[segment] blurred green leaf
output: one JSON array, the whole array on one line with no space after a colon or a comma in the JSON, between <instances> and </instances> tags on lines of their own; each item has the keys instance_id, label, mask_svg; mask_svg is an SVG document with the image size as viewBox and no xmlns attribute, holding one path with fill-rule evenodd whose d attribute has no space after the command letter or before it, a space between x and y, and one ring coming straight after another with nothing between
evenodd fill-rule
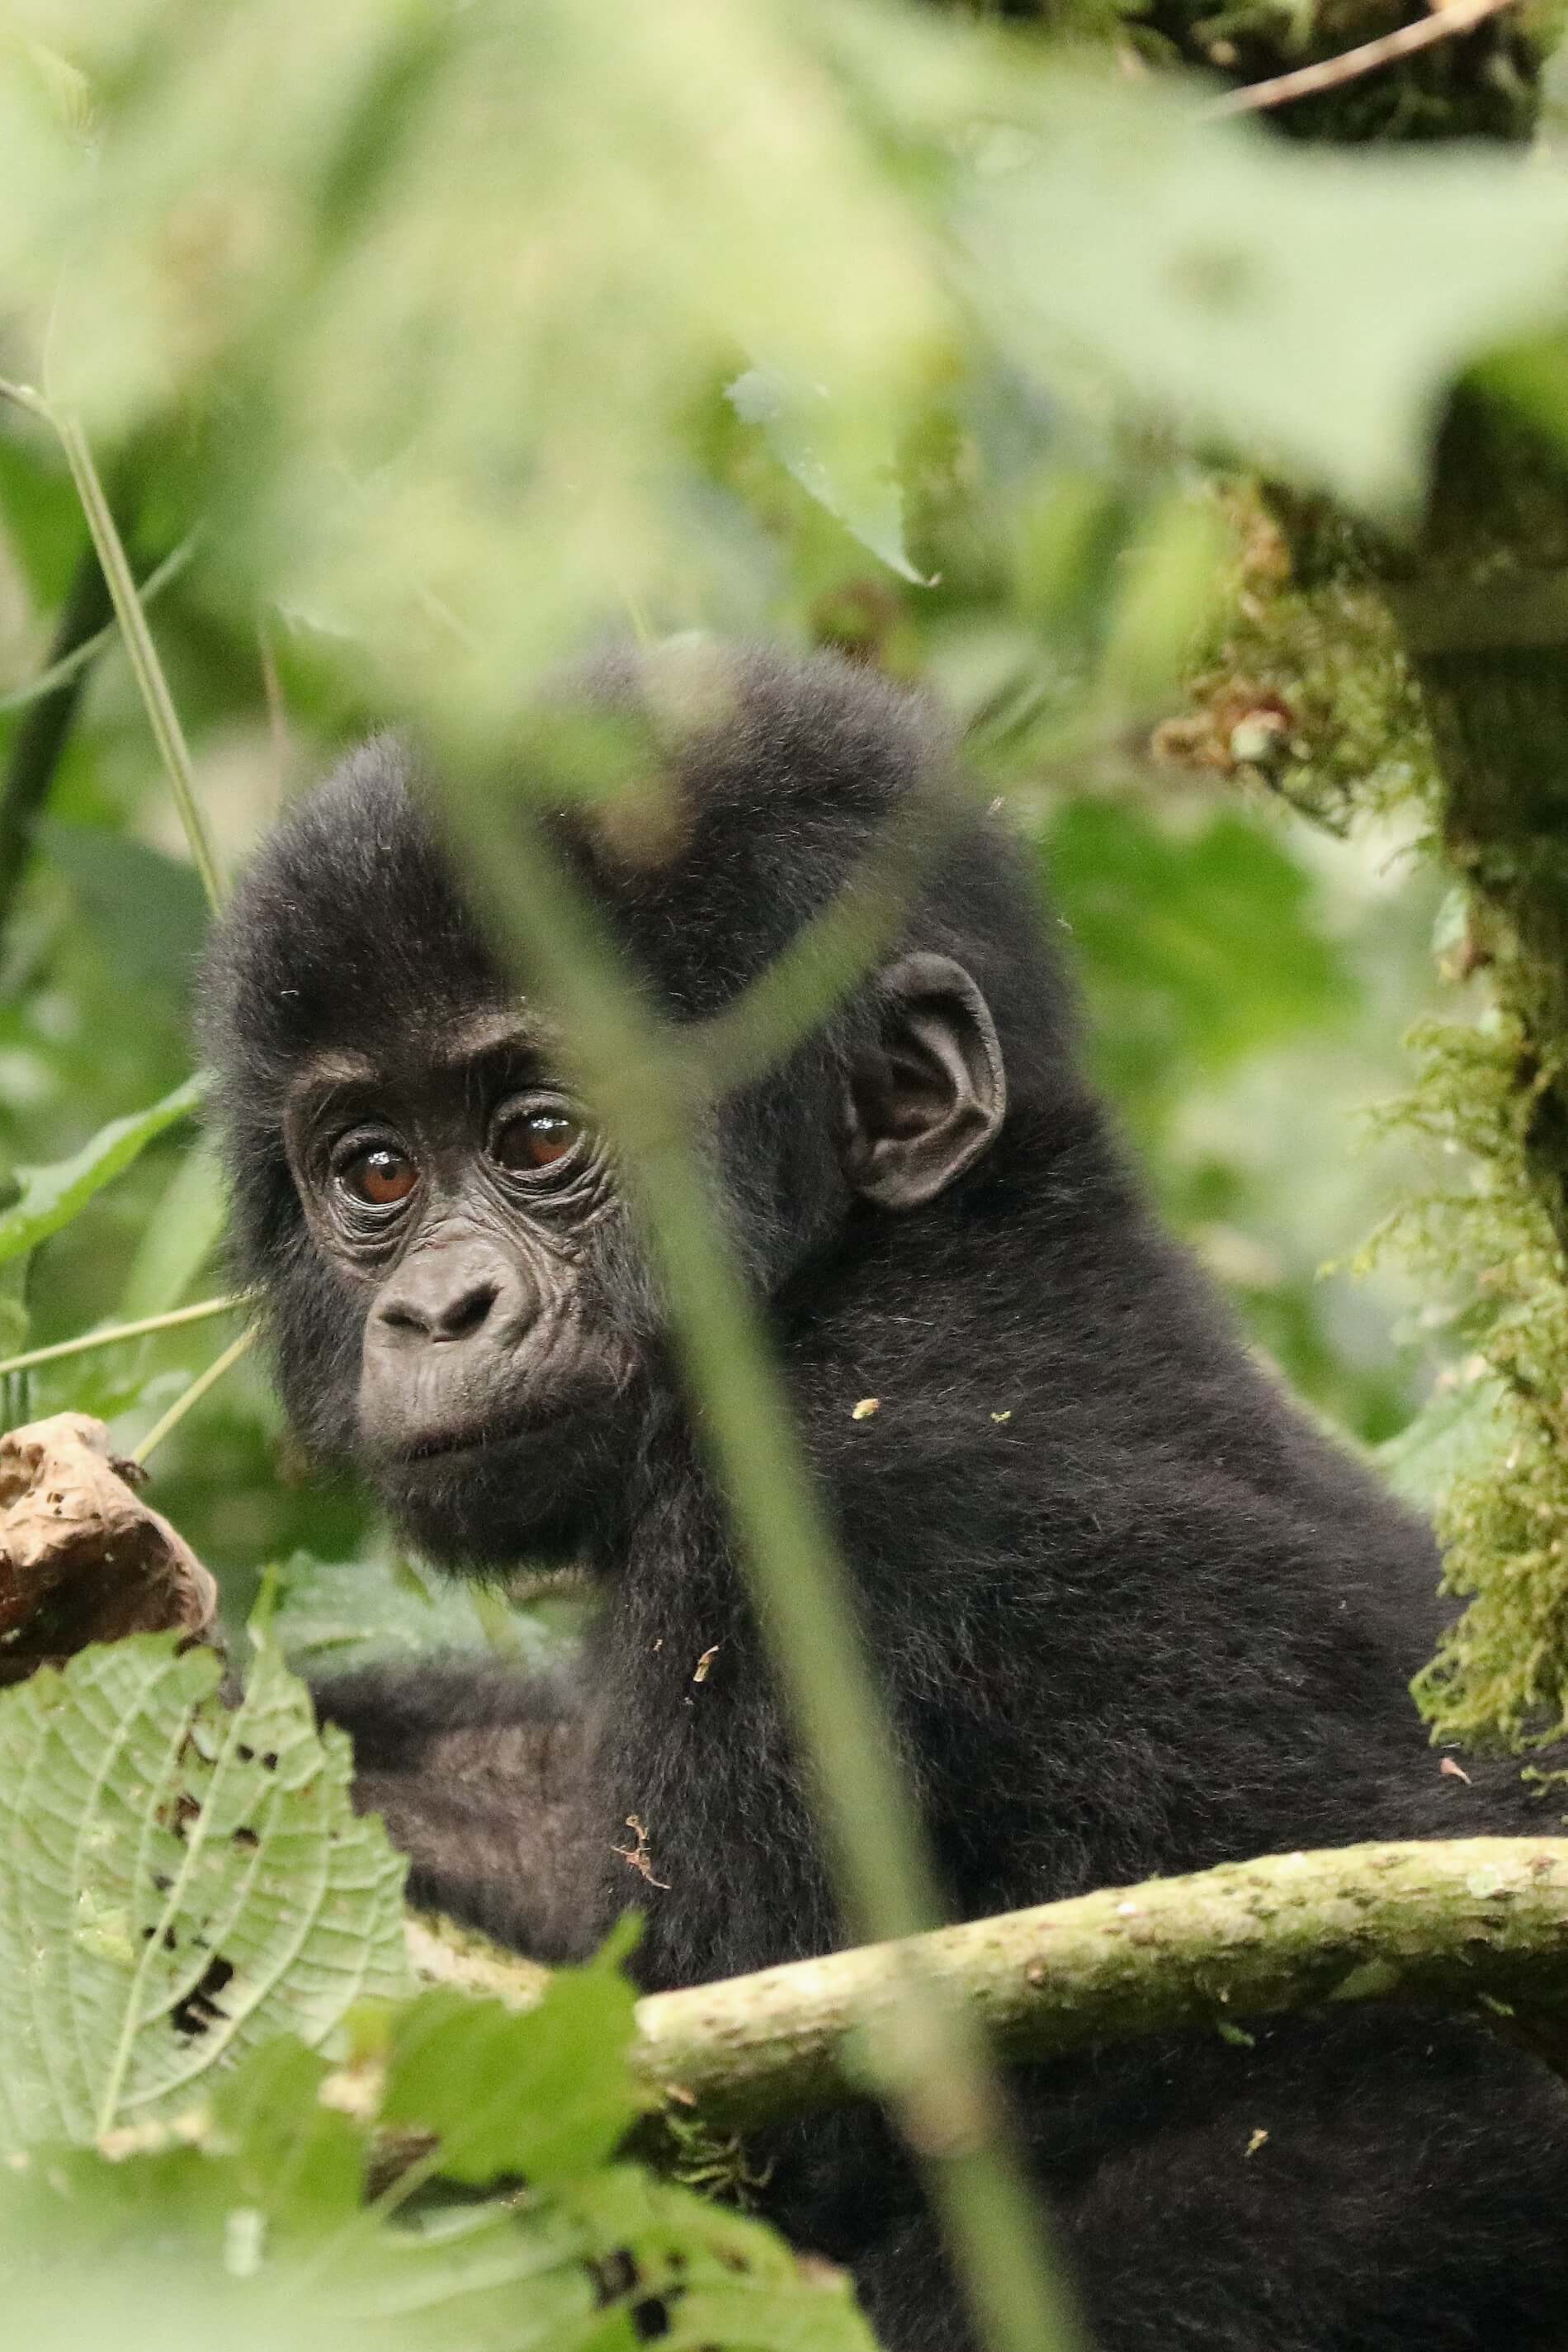
<instances>
[{"instance_id":1,"label":"blurred green leaf","mask_svg":"<svg viewBox=\"0 0 1568 2352\"><path fill-rule=\"evenodd\" d=\"M759 426L774 456L804 489L895 572L913 584L928 585L910 562L904 545L902 499L890 447L847 448L829 394L821 387L791 385L775 372L753 368L729 385L727 395L742 422Z\"/></svg>"},{"instance_id":2,"label":"blurred green leaf","mask_svg":"<svg viewBox=\"0 0 1568 2352\"><path fill-rule=\"evenodd\" d=\"M47 818L38 828L38 839L50 861L69 883L88 926L120 983L137 988L154 987L184 995L205 938L207 914L200 882L190 865L120 833Z\"/></svg>"},{"instance_id":3,"label":"blurred green leaf","mask_svg":"<svg viewBox=\"0 0 1568 2352\"><path fill-rule=\"evenodd\" d=\"M349 1801L350 1752L341 1733L317 1733L309 1696L268 1646L260 1647L242 1704L231 1711L218 1698L222 1662L206 1648L178 1654L174 1636L146 1636L91 1649L0 1696L0 2143L12 2149L47 2139L80 2141L189 2105L221 2063L288 2029L315 2046L331 2042L355 2002L407 1990L400 1900L405 1868L376 1822L357 1819Z\"/></svg>"},{"instance_id":4,"label":"blurred green leaf","mask_svg":"<svg viewBox=\"0 0 1568 2352\"><path fill-rule=\"evenodd\" d=\"M1218 1068L1281 1035L1329 1022L1354 1005L1355 984L1312 919L1310 881L1277 839L1239 815L1194 811L1192 830L1179 831L1134 803L1085 796L1066 803L1045 837L1045 860L1052 898L1088 970L1099 1053L1113 1082L1131 1088L1175 1069L1190 1082L1195 1070Z\"/></svg>"},{"instance_id":5,"label":"blurred green leaf","mask_svg":"<svg viewBox=\"0 0 1568 2352\"><path fill-rule=\"evenodd\" d=\"M270 597L362 637L404 690L428 692L455 725L515 707L519 673L615 610L668 611L665 583L692 567L691 404L745 353L788 382L833 386L835 446L889 448L948 308L932 244L900 196L818 17L783 0L677 0L648 18L604 0L482 0L458 11L350 0L325 13L301 0L193 16L161 0L125 0L110 26L98 8L64 0L50 16L102 91L100 142L89 172L62 136L55 152L0 79L0 279L49 309L50 385L96 432L118 434L163 407L174 382L199 394L216 367L245 407L226 416L227 529L214 528L234 575L258 565ZM528 545L553 549L546 567L518 562Z\"/></svg>"},{"instance_id":6,"label":"blurred green leaf","mask_svg":"<svg viewBox=\"0 0 1568 2352\"><path fill-rule=\"evenodd\" d=\"M1378 509L1411 503L1419 490L1427 439L1451 377L1494 345L1560 315L1568 265L1568 181L1479 151L1309 151L1250 125L1208 123L1181 89L1058 71L1010 107L1016 132L1002 131L956 206L956 227L977 268L979 298L996 339L1049 383L1068 389L1095 369L1154 415Z\"/></svg>"},{"instance_id":7,"label":"blurred green leaf","mask_svg":"<svg viewBox=\"0 0 1568 2352\"><path fill-rule=\"evenodd\" d=\"M180 1160L143 1230L119 1299L116 1319L129 1321L170 1311L181 1305L196 1276L216 1253L224 1230L227 1199L216 1157L205 1143L198 1143Z\"/></svg>"},{"instance_id":8,"label":"blurred green leaf","mask_svg":"<svg viewBox=\"0 0 1568 2352\"><path fill-rule=\"evenodd\" d=\"M127 1169L155 1137L198 1108L204 1091L203 1080L195 1076L143 1111L110 1122L84 1147L66 1160L43 1167L18 1167L16 1173L22 1187L19 1199L0 1215L0 1263L28 1252L68 1223L110 1182Z\"/></svg>"},{"instance_id":9,"label":"blurred green leaf","mask_svg":"<svg viewBox=\"0 0 1568 2352\"><path fill-rule=\"evenodd\" d=\"M67 2151L0 2177L0 2260L5 2272L7 2323L30 2352L80 2352L110 2344L124 2352L338 2352L346 2345L383 2352L631 2352L653 2327L681 2352L876 2352L847 2278L822 2263L805 2266L769 2229L626 2165L566 2186L565 2192L436 2207L395 2219L344 2210L346 2167L322 2163L324 2148L353 2135L350 2123L299 2103L309 2084L286 2053L250 2104L251 2130L226 2101L222 2128L201 2145L120 2159ZM320 2199L278 2192L300 2168L301 2149L277 2130L266 2094L284 2091L305 2143L305 2172L331 2191Z\"/></svg>"},{"instance_id":10,"label":"blurred green leaf","mask_svg":"<svg viewBox=\"0 0 1568 2352\"><path fill-rule=\"evenodd\" d=\"M385 1658L439 1651L506 1651L522 1664L537 1670L558 1660L562 1645L531 1609L509 1607L503 1597L386 1551L348 1562L323 1562L304 1552L294 1554L279 1572L278 1599L271 1623L276 1640L292 1660L315 1671L348 1671ZM504 1611L508 1639L500 1639L491 1602Z\"/></svg>"}]
</instances>

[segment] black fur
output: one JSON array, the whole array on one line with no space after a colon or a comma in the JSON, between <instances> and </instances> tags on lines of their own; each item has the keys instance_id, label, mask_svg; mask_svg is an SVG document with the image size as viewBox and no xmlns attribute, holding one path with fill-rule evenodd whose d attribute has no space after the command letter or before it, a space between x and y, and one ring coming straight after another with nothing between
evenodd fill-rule
<instances>
[{"instance_id":1,"label":"black fur","mask_svg":"<svg viewBox=\"0 0 1568 2352\"><path fill-rule=\"evenodd\" d=\"M984 1159L927 1207L891 1214L854 1199L834 1160L836 1090L877 1014L868 990L733 1111L721 1146L740 1229L854 1577L858 1604L956 1916L971 1916L1271 1850L1532 1825L1510 1775L1442 1778L1405 1691L1437 1628L1430 1538L1251 1361L1199 1273L1157 1226L1075 1058L1071 1004L1021 866L995 824L967 821L909 923L905 945L957 958L985 992L1006 1057L1008 1117ZM1250 2049L1197 2036L1136 2043L1035 2071L1018 2083L1031 2145L1105 2352L1513 2352L1568 2342L1568 2104L1557 2082L1477 2027L1447 2015L1381 2011L1267 2025ZM364 1790L415 1856L414 1889L548 1959L585 1953L629 1902L647 1917L636 1967L650 1987L687 1984L828 1948L842 1938L793 1748L712 1496L661 1358L654 1299L618 1223L595 1244L589 1275L639 1362L617 1428L578 1432L560 1487L605 1592L590 1653L574 1684L541 1690L461 1664L337 1687L325 1703L356 1732ZM212 962L206 1001L246 1274L268 1285L290 1409L320 1450L353 1454L359 1303L310 1242L278 1142L280 1088L308 1045L424 1035L447 1013L506 994L406 794L403 752L372 744L287 824L250 872ZM740 705L680 755L682 846L662 867L581 852L627 949L682 1019L721 1006L841 884L880 820L951 755L924 709L840 665L752 656L738 666ZM895 2352L948 2352L965 2330L914 2185L873 2117L850 2113L778 2136L769 2207L797 2239L853 2264L872 2315ZM651 1882L626 1859L628 1816L645 1824ZM449 1498L470 1550L474 1507Z\"/></svg>"}]
</instances>

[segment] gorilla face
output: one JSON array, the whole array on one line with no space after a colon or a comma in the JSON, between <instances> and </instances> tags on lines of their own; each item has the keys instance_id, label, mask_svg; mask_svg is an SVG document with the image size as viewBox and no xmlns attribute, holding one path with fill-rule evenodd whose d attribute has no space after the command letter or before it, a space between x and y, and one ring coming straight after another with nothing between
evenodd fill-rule
<instances>
[{"instance_id":1,"label":"gorilla face","mask_svg":"<svg viewBox=\"0 0 1568 2352\"><path fill-rule=\"evenodd\" d=\"M464 1016L384 1036L370 1050L348 1043L307 1056L289 1083L282 1122L288 1164L310 1242L358 1335L337 1351L345 1389L334 1417L354 1458L395 1515L434 1556L481 1565L575 1548L618 1446L628 1440L647 1338L640 1288L616 1277L626 1256L625 1223L604 1146L552 1070L542 1038L512 1012L477 1008ZM294 1352L289 1386L312 1392L326 1370Z\"/></svg>"}]
</instances>

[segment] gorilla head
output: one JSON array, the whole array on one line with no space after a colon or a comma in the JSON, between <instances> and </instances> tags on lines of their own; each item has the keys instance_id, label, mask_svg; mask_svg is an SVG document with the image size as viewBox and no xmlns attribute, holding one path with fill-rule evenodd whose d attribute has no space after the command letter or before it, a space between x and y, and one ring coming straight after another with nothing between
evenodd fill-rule
<instances>
[{"instance_id":1,"label":"gorilla head","mask_svg":"<svg viewBox=\"0 0 1568 2352\"><path fill-rule=\"evenodd\" d=\"M421 1544L438 1557L482 1565L594 1547L666 1377L658 1297L637 1251L610 1154L572 1088L558 1032L489 950L426 816L409 750L384 737L357 751L279 829L247 876L209 961L206 1031L247 1274L267 1286L286 1402L316 1452L356 1463ZM903 855L936 853L886 955L784 1062L718 1102L679 1094L669 1108L688 1125L759 1294L782 1304L803 1267L885 1219L923 1210L963 1181L994 1181L1078 1099L1063 1053L1063 991L1039 944L1039 917L994 824L966 809L952 781L949 742L924 707L837 663L710 656L697 694L673 698L647 665L603 664L573 688L595 712L636 730L662 796L657 853L629 854L608 825L558 817L554 833L659 1010L689 1034L733 999L846 887L877 889L876 844L904 819Z\"/></svg>"}]
</instances>

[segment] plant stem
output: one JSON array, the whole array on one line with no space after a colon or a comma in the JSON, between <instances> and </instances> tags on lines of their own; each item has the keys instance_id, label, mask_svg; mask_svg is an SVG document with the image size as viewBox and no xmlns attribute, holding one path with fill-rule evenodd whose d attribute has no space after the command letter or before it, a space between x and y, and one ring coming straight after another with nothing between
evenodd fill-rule
<instances>
[{"instance_id":1,"label":"plant stem","mask_svg":"<svg viewBox=\"0 0 1568 2352\"><path fill-rule=\"evenodd\" d=\"M252 1324L226 1347L201 1374L197 1376L133 1449L129 1459L143 1465L157 1447L197 1403L216 1386L249 1349L259 1335L258 1326Z\"/></svg>"},{"instance_id":2,"label":"plant stem","mask_svg":"<svg viewBox=\"0 0 1568 2352\"><path fill-rule=\"evenodd\" d=\"M621 976L613 942L531 812L475 788L450 788L444 805L469 881L500 945L559 1014L589 1097L620 1150L631 1196L653 1250L701 1438L730 1509L741 1559L805 1753L840 1902L853 1932L868 1938L909 1938L941 1916L923 1834L894 1760L896 1748L849 1599L848 1585L798 1439L789 1393L765 1343L689 1134L701 1125L691 1098L702 1089L686 1055ZM994 2352L1072 2352L1083 2340L1069 2297L1046 2249L1043 2209L1011 2144L984 2045L972 2019L922 1978L917 1964L904 1967L900 2000L879 2015L876 2038L861 2053L923 2169L984 2343Z\"/></svg>"},{"instance_id":3,"label":"plant stem","mask_svg":"<svg viewBox=\"0 0 1568 2352\"><path fill-rule=\"evenodd\" d=\"M190 850L211 909L216 913L222 906L226 890L196 795L188 746L138 597L131 569L81 427L73 417L50 412L92 536L124 639L126 650L167 775Z\"/></svg>"},{"instance_id":4,"label":"plant stem","mask_svg":"<svg viewBox=\"0 0 1568 2352\"><path fill-rule=\"evenodd\" d=\"M75 641L68 650L58 650L47 667L28 682L0 696L0 714L31 706L50 698L93 661L117 634L118 625L105 588L102 592L106 624L87 638ZM195 549L197 534L192 532L136 588L139 602L145 607L186 568ZM93 549L89 559L93 574L101 582L101 570ZM56 640L56 649L64 648L67 634L63 621Z\"/></svg>"},{"instance_id":5,"label":"plant stem","mask_svg":"<svg viewBox=\"0 0 1568 2352\"><path fill-rule=\"evenodd\" d=\"M212 1318L250 1303L251 1293L236 1292L35 1349L0 1361L0 1377L30 1370L37 1366L106 1349L138 1338Z\"/></svg>"}]
</instances>

